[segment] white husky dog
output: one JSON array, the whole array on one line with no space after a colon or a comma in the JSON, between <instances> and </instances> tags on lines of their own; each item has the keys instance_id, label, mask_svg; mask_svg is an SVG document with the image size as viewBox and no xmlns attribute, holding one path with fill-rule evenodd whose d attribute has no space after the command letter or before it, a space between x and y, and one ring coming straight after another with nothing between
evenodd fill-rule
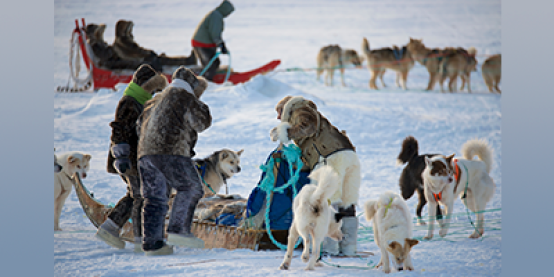
<instances>
[{"instance_id":1,"label":"white husky dog","mask_svg":"<svg viewBox=\"0 0 554 277\"><path fill-rule=\"evenodd\" d=\"M492 166L492 151L486 142L482 140L474 139L466 142L462 147L462 151L463 159L453 159L454 154L447 157L440 155L435 156L431 158L425 157L426 167L422 174L424 182L424 193L425 197L429 203L429 222L428 235L423 239L431 239L433 236L434 222L436 210L438 204L443 204L446 211L443 218L439 235L443 237L447 235L450 220L449 216L452 212L455 199L458 195L467 207L473 212L482 211L493 196L496 186L489 174ZM483 222L484 218L483 213L477 213L477 228L470 236L470 238L479 238L484 232ZM472 160L475 155L479 156L479 160Z\"/></svg>"},{"instance_id":2,"label":"white husky dog","mask_svg":"<svg viewBox=\"0 0 554 277\"><path fill-rule=\"evenodd\" d=\"M86 178L90 165L91 155L75 151L64 153L56 158L61 167L61 171L54 174L54 231L61 231L59 224L59 220L63 206L75 183L74 175L78 173L80 178Z\"/></svg>"},{"instance_id":3,"label":"white husky dog","mask_svg":"<svg viewBox=\"0 0 554 277\"><path fill-rule=\"evenodd\" d=\"M303 187L294 200L293 207L293 221L289 231L287 250L283 261L279 269L289 269L294 248L299 236L303 238L304 249L301 257L303 262L308 262L307 270L313 270L320 256L320 246L326 236L338 241L342 240L343 235L341 231L342 221L343 214L337 213L331 205L329 199L336 190L339 183L339 177L332 167L328 166L322 166L311 173L308 177L318 184L309 184ZM312 254L310 258L309 248L310 242L312 242ZM322 266L318 262L317 266Z\"/></svg>"},{"instance_id":4,"label":"white husky dog","mask_svg":"<svg viewBox=\"0 0 554 277\"><path fill-rule=\"evenodd\" d=\"M373 220L373 225L375 242L381 251L381 257L380 261L377 265L377 267L383 266L383 271L390 274L389 257L389 253L394 257L393 263L398 270L414 270L410 254L410 249L419 242L416 240L412 239L412 218L406 203L404 199L396 193L388 191L380 196L378 200L369 200L364 204L365 216L368 221Z\"/></svg>"}]
</instances>

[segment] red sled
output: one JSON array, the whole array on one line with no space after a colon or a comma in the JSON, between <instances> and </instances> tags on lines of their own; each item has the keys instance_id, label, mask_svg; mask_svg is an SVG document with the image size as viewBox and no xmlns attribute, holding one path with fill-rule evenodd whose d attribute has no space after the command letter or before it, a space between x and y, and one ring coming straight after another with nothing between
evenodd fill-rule
<instances>
[{"instance_id":1,"label":"red sled","mask_svg":"<svg viewBox=\"0 0 554 277\"><path fill-rule=\"evenodd\" d=\"M100 68L93 63L88 51L87 50L91 48L86 45L86 35L83 30L86 25L83 17L82 22L82 28L79 28L78 20L75 20L76 26L72 34L78 36L79 44L83 59L86 66L89 71L92 71L92 86L94 90L105 88L115 90L115 86L119 83L127 83L131 82L134 70L124 69L126 70L111 70ZM254 70L243 72L230 72L229 77L227 81L235 85L241 83L247 82L253 77L260 74L264 74L273 70L280 64L280 60L274 60ZM220 84L224 82L226 77L227 71L227 67L220 67L213 79L212 82ZM192 69L196 72L200 72L203 68L199 65L194 66L185 66ZM173 71L167 73L165 69L163 73L167 78L170 83Z\"/></svg>"}]
</instances>

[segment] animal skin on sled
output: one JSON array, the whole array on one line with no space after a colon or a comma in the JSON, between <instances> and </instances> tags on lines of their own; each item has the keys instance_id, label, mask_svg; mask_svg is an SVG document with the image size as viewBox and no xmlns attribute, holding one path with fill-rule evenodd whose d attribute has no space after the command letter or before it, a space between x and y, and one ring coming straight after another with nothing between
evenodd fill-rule
<instances>
[{"instance_id":1,"label":"animal skin on sled","mask_svg":"<svg viewBox=\"0 0 554 277\"><path fill-rule=\"evenodd\" d=\"M191 229L195 236L203 240L205 244L205 248L223 248L231 250L239 248L243 248L257 250L259 241L266 230L253 230L237 227L221 225L217 225L214 223L194 220ZM83 184L79 176L76 176L75 190L83 210L89 219L93 224L97 228L106 220L111 208L97 201L88 191ZM222 202L228 202L237 207L242 206L236 202L246 201L246 199L238 200L234 198L228 198L218 197L222 201L218 201L212 197L200 202L198 206L203 205L209 209L222 204ZM131 222L127 221L121 229L120 236L121 239L129 242L134 242L134 236ZM214 216L218 213L211 213L210 216ZM168 217L166 217L166 227L168 223ZM224 212L223 208L219 213Z\"/></svg>"}]
</instances>

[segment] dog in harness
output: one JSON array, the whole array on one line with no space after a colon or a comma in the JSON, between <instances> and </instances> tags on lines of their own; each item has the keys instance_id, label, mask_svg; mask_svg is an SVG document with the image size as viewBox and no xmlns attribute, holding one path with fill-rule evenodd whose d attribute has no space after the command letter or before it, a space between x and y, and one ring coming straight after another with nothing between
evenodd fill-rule
<instances>
[{"instance_id":1,"label":"dog in harness","mask_svg":"<svg viewBox=\"0 0 554 277\"><path fill-rule=\"evenodd\" d=\"M386 86L382 78L387 68L396 71L396 85L406 90L407 88L407 79L408 73L414 65L414 62L406 45L399 49L395 44L392 48L389 47L371 50L370 51L369 43L365 37L362 43L362 50L368 62L368 68L371 74L371 77L369 83L369 87L373 89L378 89L376 83L376 79L380 77L383 87L387 87ZM399 79L402 79L402 85L400 85Z\"/></svg>"}]
</instances>

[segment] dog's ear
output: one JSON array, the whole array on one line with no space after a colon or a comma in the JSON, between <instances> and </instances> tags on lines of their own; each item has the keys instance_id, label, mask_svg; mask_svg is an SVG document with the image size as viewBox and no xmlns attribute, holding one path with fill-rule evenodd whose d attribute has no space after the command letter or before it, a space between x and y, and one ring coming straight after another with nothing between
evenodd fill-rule
<instances>
[{"instance_id":1,"label":"dog's ear","mask_svg":"<svg viewBox=\"0 0 554 277\"><path fill-rule=\"evenodd\" d=\"M72 163L76 162L78 159L79 158L72 156L74 155L70 155L67 159L67 162L71 164Z\"/></svg>"},{"instance_id":2,"label":"dog's ear","mask_svg":"<svg viewBox=\"0 0 554 277\"><path fill-rule=\"evenodd\" d=\"M400 249L401 247L400 243L396 242L398 241L394 241L390 242L389 240L388 245L389 249L390 247L391 252L395 250L396 249Z\"/></svg>"},{"instance_id":3,"label":"dog's ear","mask_svg":"<svg viewBox=\"0 0 554 277\"><path fill-rule=\"evenodd\" d=\"M425 163L427 167L431 167L431 163L430 159L426 156L425 156L424 160L425 158Z\"/></svg>"},{"instance_id":4,"label":"dog's ear","mask_svg":"<svg viewBox=\"0 0 554 277\"><path fill-rule=\"evenodd\" d=\"M417 240L406 238L405 240L407 244L407 246L408 244L410 248L418 244L420 242Z\"/></svg>"},{"instance_id":5,"label":"dog's ear","mask_svg":"<svg viewBox=\"0 0 554 277\"><path fill-rule=\"evenodd\" d=\"M223 160L229 156L229 155L226 151L222 151L220 154L220 160Z\"/></svg>"},{"instance_id":6,"label":"dog's ear","mask_svg":"<svg viewBox=\"0 0 554 277\"><path fill-rule=\"evenodd\" d=\"M446 160L447 164L451 165L452 167L453 165L452 161L454 156L455 156L455 153L452 154L446 157Z\"/></svg>"},{"instance_id":7,"label":"dog's ear","mask_svg":"<svg viewBox=\"0 0 554 277\"><path fill-rule=\"evenodd\" d=\"M239 156L243 153L244 149L239 150L241 151L239 151L235 153Z\"/></svg>"},{"instance_id":8,"label":"dog's ear","mask_svg":"<svg viewBox=\"0 0 554 277\"><path fill-rule=\"evenodd\" d=\"M87 154L83 155L83 160L86 162L90 161L91 157L91 155L90 154Z\"/></svg>"}]
</instances>

